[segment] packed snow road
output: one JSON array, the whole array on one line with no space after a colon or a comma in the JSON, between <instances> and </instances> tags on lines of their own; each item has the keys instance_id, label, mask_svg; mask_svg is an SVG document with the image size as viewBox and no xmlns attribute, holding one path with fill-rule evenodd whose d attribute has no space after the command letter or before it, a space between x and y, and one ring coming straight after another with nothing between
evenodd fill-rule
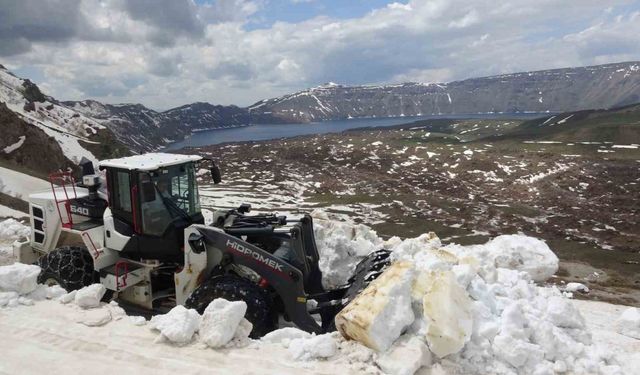
<instances>
[{"instance_id":1,"label":"packed snow road","mask_svg":"<svg viewBox=\"0 0 640 375\"><path fill-rule=\"evenodd\" d=\"M90 327L76 323L82 313L56 301L43 301L31 306L22 306L9 310L0 310L0 351L1 355L0 374L72 374L89 373L95 375L117 373L124 370L133 374L209 374L213 373L254 374L301 374L306 373L329 374L346 374L359 372L357 368L351 368L348 358L334 359L329 362L314 362L312 366L306 362L298 362L288 359L287 350L277 344L269 345L263 344L256 348L243 348L212 350L204 346L191 345L181 347L169 344L155 344L158 334L145 326L137 326L127 318L114 321L102 327Z\"/></svg>"},{"instance_id":2,"label":"packed snow road","mask_svg":"<svg viewBox=\"0 0 640 375\"><path fill-rule=\"evenodd\" d=\"M157 334L145 326L137 326L127 318L112 322L103 327L90 327L76 323L81 312L55 301L43 301L33 306L22 306L12 309L0 310L0 351L2 355L0 374L72 374L77 373L112 374L120 368L136 374L208 374L215 373L254 374L338 374L377 373L372 364L362 363L355 352L350 355L340 354L329 361L297 362L291 359L287 350L280 346L264 344L242 348L212 350L202 346L192 345L181 347L168 344L156 344ZM640 364L640 341L615 333L611 321L624 307L599 302L583 301L573 301L584 316L596 342L604 343L622 359L625 373L633 374ZM436 374L434 370L423 368L418 374Z\"/></svg>"}]
</instances>

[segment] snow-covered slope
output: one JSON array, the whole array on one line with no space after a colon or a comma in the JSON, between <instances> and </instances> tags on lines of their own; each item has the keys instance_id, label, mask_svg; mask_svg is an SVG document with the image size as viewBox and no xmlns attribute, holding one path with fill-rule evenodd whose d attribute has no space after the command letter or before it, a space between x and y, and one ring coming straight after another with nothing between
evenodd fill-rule
<instances>
[{"instance_id":1,"label":"snow-covered slope","mask_svg":"<svg viewBox=\"0 0 640 375\"><path fill-rule=\"evenodd\" d=\"M51 188L49 182L17 171L2 167L0 167L0 192L16 198L26 200L26 197L30 194L36 192L48 190Z\"/></svg>"},{"instance_id":2,"label":"snow-covered slope","mask_svg":"<svg viewBox=\"0 0 640 375\"><path fill-rule=\"evenodd\" d=\"M146 107L140 104L119 104L117 105L105 104L92 100L85 100L81 101L72 101L64 102L64 104L76 111L92 118L111 129L119 140L133 149L138 151L155 149L164 142L160 133L160 113Z\"/></svg>"},{"instance_id":3,"label":"snow-covered slope","mask_svg":"<svg viewBox=\"0 0 640 375\"><path fill-rule=\"evenodd\" d=\"M102 144L111 142L112 135L108 129L95 120L61 104L56 100L43 94L36 85L27 79L18 78L0 65L0 103L4 103L8 109L16 114L27 123L36 127L55 140L60 146L65 156L76 165L83 157L95 161L97 157L92 150L99 149Z\"/></svg>"},{"instance_id":4,"label":"snow-covered slope","mask_svg":"<svg viewBox=\"0 0 640 375\"><path fill-rule=\"evenodd\" d=\"M171 142L182 139L197 131L240 126L258 122L278 122L278 120L266 115L252 116L247 109L231 105L230 106L214 105L209 103L197 102L174 108L161 112L155 111L140 104L105 104L91 100L69 101L63 103L69 107L85 115L93 118L113 131L120 141L136 151L149 151L154 150Z\"/></svg>"}]
</instances>

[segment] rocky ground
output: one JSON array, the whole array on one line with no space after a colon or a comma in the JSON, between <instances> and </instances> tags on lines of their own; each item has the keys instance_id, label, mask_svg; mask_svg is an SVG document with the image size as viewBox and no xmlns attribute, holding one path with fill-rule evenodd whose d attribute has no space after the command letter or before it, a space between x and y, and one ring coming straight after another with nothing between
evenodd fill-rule
<instances>
[{"instance_id":1,"label":"rocky ground","mask_svg":"<svg viewBox=\"0 0 640 375\"><path fill-rule=\"evenodd\" d=\"M563 261L555 282L578 281L587 284L593 291L584 297L640 306L640 253L640 149L635 145L573 141L567 142L510 140L488 141L481 134L496 134L518 125L518 121L466 120L455 124L456 134L436 133L430 128L409 125L390 129L369 129L340 133L261 142L209 146L194 150L219 160L226 182L216 186L206 186L202 191L204 207L236 207L243 202L252 203L255 209L293 214L319 207L343 214L373 226L383 236L409 237L433 230L445 241L465 244L485 242L491 236L519 232L545 239Z\"/></svg>"}]
</instances>

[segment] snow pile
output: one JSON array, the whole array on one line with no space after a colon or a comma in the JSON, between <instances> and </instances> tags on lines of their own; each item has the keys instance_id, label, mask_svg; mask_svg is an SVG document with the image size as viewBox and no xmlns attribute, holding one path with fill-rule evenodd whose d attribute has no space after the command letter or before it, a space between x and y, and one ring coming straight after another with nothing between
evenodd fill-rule
<instances>
[{"instance_id":1,"label":"snow pile","mask_svg":"<svg viewBox=\"0 0 640 375\"><path fill-rule=\"evenodd\" d=\"M331 334L323 334L321 335L313 336L306 338L304 337L291 340L288 350L294 360L299 360L306 361L321 358L328 358L334 356L337 352L337 345L335 340Z\"/></svg>"},{"instance_id":2,"label":"snow pile","mask_svg":"<svg viewBox=\"0 0 640 375\"><path fill-rule=\"evenodd\" d=\"M195 309L188 309L180 305L176 306L166 314L153 316L148 327L161 332L160 341L165 339L175 344L184 345L191 342L196 332L199 332L199 341L211 348L234 347L240 347L245 346L250 342L249 335L253 327L251 323L244 318L247 308L246 303L241 301L230 301L220 298L212 301L207 307L201 317ZM129 317L135 325L144 325L146 321L140 317Z\"/></svg>"},{"instance_id":3,"label":"snow pile","mask_svg":"<svg viewBox=\"0 0 640 375\"><path fill-rule=\"evenodd\" d=\"M624 311L618 319L615 324L617 332L623 335L637 339L640 339L640 309L638 308L630 307Z\"/></svg>"},{"instance_id":4,"label":"snow pile","mask_svg":"<svg viewBox=\"0 0 640 375\"><path fill-rule=\"evenodd\" d=\"M288 348L292 340L297 339L303 338L307 338L311 337L311 334L305 331L292 327L287 327L278 329L268 333L259 340L264 343L277 344L281 344L283 347Z\"/></svg>"},{"instance_id":5,"label":"snow pile","mask_svg":"<svg viewBox=\"0 0 640 375\"><path fill-rule=\"evenodd\" d=\"M474 258L481 259L488 271L493 270L506 269L526 272L533 281L544 281L557 272L559 261L557 257L546 244L541 240L523 235L503 235L495 238L483 245L468 246L452 245L447 246L446 250L466 256L473 256Z\"/></svg>"},{"instance_id":6,"label":"snow pile","mask_svg":"<svg viewBox=\"0 0 640 375\"><path fill-rule=\"evenodd\" d=\"M467 246L453 245L443 246L434 234L426 234L417 238L404 240L393 238L385 243L385 247L393 250L392 258L401 263L410 263L414 268L410 302L395 299L394 311L401 311L409 306L417 318L404 329L403 336L390 331L378 341L384 343L393 342L390 349L380 354L377 363L386 373L409 374L421 363L434 362L433 369L442 368L449 372L506 374L521 373L549 374L561 372L576 373L620 373L620 368L612 353L593 344L583 318L570 300L566 299L558 288L543 288L535 285L534 280L542 280L557 271L558 259L543 241L521 235L500 236L483 245ZM368 324L370 320L351 321L363 325L362 330L369 338L376 337L377 326ZM383 278L384 274L351 303L382 287L376 282ZM424 354L415 339L426 344L433 357ZM416 353L409 365L403 353ZM378 314L376 305L364 306L363 310L368 309ZM396 278L387 281L407 285Z\"/></svg>"},{"instance_id":7,"label":"snow pile","mask_svg":"<svg viewBox=\"0 0 640 375\"><path fill-rule=\"evenodd\" d=\"M406 335L401 337L391 349L377 358L376 363L384 373L398 375L412 375L419 369L424 366L430 366L432 359L431 354L426 344L420 338L413 336Z\"/></svg>"},{"instance_id":8,"label":"snow pile","mask_svg":"<svg viewBox=\"0 0 640 375\"><path fill-rule=\"evenodd\" d=\"M194 334L198 331L200 325L201 317L195 309L188 309L181 305L177 305L166 314L162 315L157 315L152 318L150 322L150 328L161 332L160 338L181 345L189 343L192 339Z\"/></svg>"},{"instance_id":9,"label":"snow pile","mask_svg":"<svg viewBox=\"0 0 640 375\"><path fill-rule=\"evenodd\" d=\"M115 319L114 318L110 310L105 303L105 306L101 308L92 308L87 310L81 308L73 314L76 322L84 325L90 327L97 327L105 325Z\"/></svg>"},{"instance_id":10,"label":"snow pile","mask_svg":"<svg viewBox=\"0 0 640 375\"><path fill-rule=\"evenodd\" d=\"M0 267L0 290L17 293L21 295L33 292L37 287L37 279L41 269L35 265L28 265L20 263L13 263L15 264Z\"/></svg>"},{"instance_id":11,"label":"snow pile","mask_svg":"<svg viewBox=\"0 0 640 375\"><path fill-rule=\"evenodd\" d=\"M585 285L581 283L574 282L570 282L564 287L565 292L572 292L570 293L576 292L589 293L590 289Z\"/></svg>"},{"instance_id":12,"label":"snow pile","mask_svg":"<svg viewBox=\"0 0 640 375\"><path fill-rule=\"evenodd\" d=\"M106 291L105 285L100 284L93 284L76 291L73 296L75 304L80 307L86 309L96 308L100 306L100 302Z\"/></svg>"},{"instance_id":13,"label":"snow pile","mask_svg":"<svg viewBox=\"0 0 640 375\"><path fill-rule=\"evenodd\" d=\"M338 346L333 334L314 335L296 328L287 327L270 332L260 339L260 344L278 344L288 349L289 353L294 360L307 361L315 359L332 357L338 353Z\"/></svg>"},{"instance_id":14,"label":"snow pile","mask_svg":"<svg viewBox=\"0 0 640 375\"><path fill-rule=\"evenodd\" d=\"M75 301L75 297L77 292L77 290L74 290L70 292L63 295L58 298L58 301L62 304L68 304Z\"/></svg>"},{"instance_id":15,"label":"snow pile","mask_svg":"<svg viewBox=\"0 0 640 375\"><path fill-rule=\"evenodd\" d=\"M6 266L0 266L0 308L7 307L15 307L21 305L33 305L35 301L40 301L46 299L53 299L57 298L65 293L64 289L58 286L49 287L44 285L37 284L37 278L40 272L40 267L33 265L28 265L20 263L16 263Z\"/></svg>"},{"instance_id":16,"label":"snow pile","mask_svg":"<svg viewBox=\"0 0 640 375\"><path fill-rule=\"evenodd\" d=\"M30 228L15 219L10 218L0 222L0 242L12 242L22 237L29 237L30 233Z\"/></svg>"},{"instance_id":17,"label":"snow pile","mask_svg":"<svg viewBox=\"0 0 640 375\"><path fill-rule=\"evenodd\" d=\"M319 265L322 274L324 287L329 289L334 288L345 283L355 269L355 265L368 254L383 247L383 240L378 237L375 231L365 225L343 222L333 219L325 211L315 210L312 214L314 221L314 234L320 258Z\"/></svg>"},{"instance_id":18,"label":"snow pile","mask_svg":"<svg viewBox=\"0 0 640 375\"><path fill-rule=\"evenodd\" d=\"M218 348L226 346L233 340L239 343L247 339L253 327L251 323L244 318L247 308L246 302L240 301L227 301L226 299L218 298L211 302L205 310L202 319L200 326L200 340L208 346L212 348Z\"/></svg>"}]
</instances>

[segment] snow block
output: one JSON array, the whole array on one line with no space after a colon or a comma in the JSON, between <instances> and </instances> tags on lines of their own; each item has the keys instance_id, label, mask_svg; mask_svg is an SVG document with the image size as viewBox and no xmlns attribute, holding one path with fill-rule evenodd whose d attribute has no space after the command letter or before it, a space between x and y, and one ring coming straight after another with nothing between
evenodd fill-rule
<instances>
[{"instance_id":1,"label":"snow block","mask_svg":"<svg viewBox=\"0 0 640 375\"><path fill-rule=\"evenodd\" d=\"M14 292L0 292L0 308L7 306L15 305L19 297L18 293Z\"/></svg>"},{"instance_id":2,"label":"snow block","mask_svg":"<svg viewBox=\"0 0 640 375\"><path fill-rule=\"evenodd\" d=\"M78 290L75 295L74 300L75 304L82 308L86 309L99 307L101 300L105 293L106 289L104 285L100 284L93 284Z\"/></svg>"},{"instance_id":3,"label":"snow block","mask_svg":"<svg viewBox=\"0 0 640 375\"><path fill-rule=\"evenodd\" d=\"M616 322L616 331L621 334L630 337L637 339L640 339L640 309L632 307L624 311Z\"/></svg>"},{"instance_id":4,"label":"snow block","mask_svg":"<svg viewBox=\"0 0 640 375\"><path fill-rule=\"evenodd\" d=\"M0 266L0 290L8 292L15 292L19 294L27 294L33 291L37 288L37 278L41 270L39 266L20 263L16 263L6 266Z\"/></svg>"},{"instance_id":5,"label":"snow block","mask_svg":"<svg viewBox=\"0 0 640 375\"><path fill-rule=\"evenodd\" d=\"M166 314L154 316L150 322L150 328L160 331L163 337L176 344L185 344L190 342L195 332L199 329L201 317L195 309L188 309L181 305L178 305Z\"/></svg>"},{"instance_id":6,"label":"snow block","mask_svg":"<svg viewBox=\"0 0 640 375\"><path fill-rule=\"evenodd\" d=\"M95 327L102 326L108 323L112 320L112 314L108 308L103 308L101 309L83 310L79 312L76 321L81 324L91 327Z\"/></svg>"},{"instance_id":7,"label":"snow block","mask_svg":"<svg viewBox=\"0 0 640 375\"><path fill-rule=\"evenodd\" d=\"M585 285L581 283L574 282L570 282L565 286L564 291L567 292L574 292L589 293L590 289Z\"/></svg>"},{"instance_id":8,"label":"snow block","mask_svg":"<svg viewBox=\"0 0 640 375\"><path fill-rule=\"evenodd\" d=\"M557 257L545 242L535 238L523 235L503 235L495 238L484 245L493 259L497 268L504 268L527 272L533 281L544 281L557 272L559 261Z\"/></svg>"},{"instance_id":9,"label":"snow block","mask_svg":"<svg viewBox=\"0 0 640 375\"><path fill-rule=\"evenodd\" d=\"M61 295L58 299L59 302L63 304L67 304L70 303L75 300L75 297L77 293L77 290L75 290L68 293Z\"/></svg>"},{"instance_id":10,"label":"snow block","mask_svg":"<svg viewBox=\"0 0 640 375\"><path fill-rule=\"evenodd\" d=\"M204 311L200 328L200 340L210 347L215 348L223 347L232 340L240 323L244 318L247 308L246 302L240 301L229 301L225 299L219 298L211 302Z\"/></svg>"},{"instance_id":11,"label":"snow block","mask_svg":"<svg viewBox=\"0 0 640 375\"><path fill-rule=\"evenodd\" d=\"M66 294L67 294L66 290L61 287L58 285L53 285L55 286L48 287L46 290L46 299L57 299L61 297Z\"/></svg>"},{"instance_id":12,"label":"snow block","mask_svg":"<svg viewBox=\"0 0 640 375\"><path fill-rule=\"evenodd\" d=\"M322 334L324 335L312 336L309 338L300 338L292 340L289 346L289 352L295 360L301 360L306 361L319 358L326 358L331 357L337 353L337 345L331 334Z\"/></svg>"},{"instance_id":13,"label":"snow block","mask_svg":"<svg viewBox=\"0 0 640 375\"><path fill-rule=\"evenodd\" d=\"M311 213L314 219L314 235L320 256L319 265L322 275L323 287L330 289L342 285L348 280L359 261L373 251L381 248L383 242L372 229L364 225L351 223L332 219L326 212L316 210Z\"/></svg>"},{"instance_id":14,"label":"snow block","mask_svg":"<svg viewBox=\"0 0 640 375\"><path fill-rule=\"evenodd\" d=\"M547 309L546 311L548 320L558 327L571 328L585 328L585 321L579 311L571 301L565 298L557 296L554 296L548 299Z\"/></svg>"},{"instance_id":15,"label":"snow block","mask_svg":"<svg viewBox=\"0 0 640 375\"><path fill-rule=\"evenodd\" d=\"M237 348L246 346L252 341L249 337L254 325L245 318L243 318L240 322L235 332L233 338L224 346L228 348L231 347Z\"/></svg>"},{"instance_id":16,"label":"snow block","mask_svg":"<svg viewBox=\"0 0 640 375\"><path fill-rule=\"evenodd\" d=\"M312 335L309 333L293 327L286 327L270 332L262 337L260 341L268 343L280 344L286 348L288 348L292 340L297 339L306 338L310 338Z\"/></svg>"},{"instance_id":17,"label":"snow block","mask_svg":"<svg viewBox=\"0 0 640 375\"><path fill-rule=\"evenodd\" d=\"M431 351L440 358L460 351L469 340L472 332L473 317L472 310L472 302L466 290L457 283L455 274L451 271L436 271L427 273L428 277L419 277L420 282L419 289L424 290L422 301L423 313L426 324L426 340ZM418 288L417 284L414 288Z\"/></svg>"},{"instance_id":18,"label":"snow block","mask_svg":"<svg viewBox=\"0 0 640 375\"><path fill-rule=\"evenodd\" d=\"M7 242L18 240L22 237L29 237L30 233L30 227L23 224L16 220L12 218L8 218L0 222L0 241Z\"/></svg>"},{"instance_id":19,"label":"snow block","mask_svg":"<svg viewBox=\"0 0 640 375\"><path fill-rule=\"evenodd\" d=\"M411 304L412 300L411 295L414 271L413 263L401 261L393 264L357 296L336 316L335 321L337 329L345 338L358 341L368 347L377 351L385 351L390 348L393 343L414 320L415 316Z\"/></svg>"},{"instance_id":20,"label":"snow block","mask_svg":"<svg viewBox=\"0 0 640 375\"><path fill-rule=\"evenodd\" d=\"M423 366L429 366L431 363L431 353L423 340L415 336L409 336L405 335L398 339L388 351L377 358L376 363L385 374L396 375L412 375Z\"/></svg>"}]
</instances>

